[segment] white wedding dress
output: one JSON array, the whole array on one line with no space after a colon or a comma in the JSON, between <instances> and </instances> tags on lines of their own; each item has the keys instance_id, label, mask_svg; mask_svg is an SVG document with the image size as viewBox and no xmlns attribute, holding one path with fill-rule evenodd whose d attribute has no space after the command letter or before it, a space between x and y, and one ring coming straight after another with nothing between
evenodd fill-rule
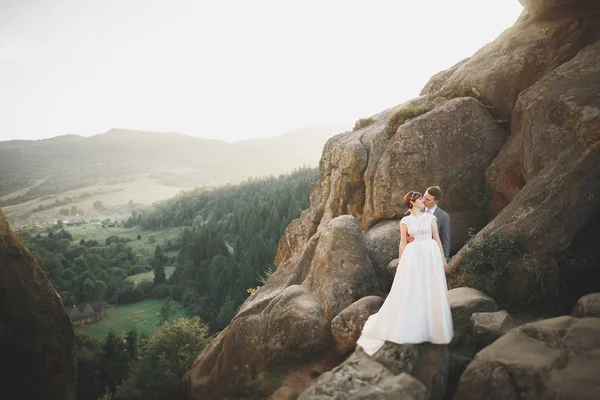
<instances>
[{"instance_id":1,"label":"white wedding dress","mask_svg":"<svg viewBox=\"0 0 600 400\"><path fill-rule=\"evenodd\" d=\"M450 342L454 333L448 297L447 285L441 252L437 243L432 237L431 225L436 219L432 214L423 214L417 217L410 215L403 218L399 224L405 224L409 233L416 239L412 242L407 244L400 260L391 289L384 303L378 312L370 316L364 326L357 344L361 346L367 354L372 355L387 341L398 343L416 343L429 342L439 344L446 344Z\"/></svg>"}]
</instances>

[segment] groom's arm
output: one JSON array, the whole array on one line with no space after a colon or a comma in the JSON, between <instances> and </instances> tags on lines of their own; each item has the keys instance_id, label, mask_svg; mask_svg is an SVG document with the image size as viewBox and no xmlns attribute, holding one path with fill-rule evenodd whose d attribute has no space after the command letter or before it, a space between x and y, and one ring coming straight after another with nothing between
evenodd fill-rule
<instances>
[{"instance_id":1,"label":"groom's arm","mask_svg":"<svg viewBox=\"0 0 600 400\"><path fill-rule=\"evenodd\" d=\"M440 232L441 240L443 247L444 254L447 260L449 260L450 246L450 220L449 215L445 212L444 218L444 222L441 226Z\"/></svg>"}]
</instances>

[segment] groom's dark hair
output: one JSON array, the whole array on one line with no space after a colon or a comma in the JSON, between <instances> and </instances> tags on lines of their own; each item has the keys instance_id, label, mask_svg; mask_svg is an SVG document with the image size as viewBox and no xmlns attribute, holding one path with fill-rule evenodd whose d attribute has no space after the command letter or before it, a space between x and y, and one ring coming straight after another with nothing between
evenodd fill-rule
<instances>
[{"instance_id":1,"label":"groom's dark hair","mask_svg":"<svg viewBox=\"0 0 600 400\"><path fill-rule=\"evenodd\" d=\"M439 186L432 186L427 189L427 191L428 193L436 199L434 200L440 201L442 197L443 192Z\"/></svg>"}]
</instances>

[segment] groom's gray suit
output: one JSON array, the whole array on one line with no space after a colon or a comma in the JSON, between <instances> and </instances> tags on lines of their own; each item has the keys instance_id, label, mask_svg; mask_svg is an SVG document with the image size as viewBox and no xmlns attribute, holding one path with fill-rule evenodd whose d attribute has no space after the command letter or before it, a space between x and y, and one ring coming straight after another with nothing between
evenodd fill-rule
<instances>
[{"instance_id":1,"label":"groom's gray suit","mask_svg":"<svg viewBox=\"0 0 600 400\"><path fill-rule=\"evenodd\" d=\"M433 214L437 218L437 222L439 234L445 256L447 261L449 260L450 246L450 219L449 215L438 206L437 206Z\"/></svg>"}]
</instances>

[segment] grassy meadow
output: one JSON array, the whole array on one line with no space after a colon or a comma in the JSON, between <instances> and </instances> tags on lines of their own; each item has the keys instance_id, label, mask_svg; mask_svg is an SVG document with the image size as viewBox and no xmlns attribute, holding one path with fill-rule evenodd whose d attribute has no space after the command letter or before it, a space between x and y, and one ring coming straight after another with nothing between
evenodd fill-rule
<instances>
[{"instance_id":1,"label":"grassy meadow","mask_svg":"<svg viewBox=\"0 0 600 400\"><path fill-rule=\"evenodd\" d=\"M152 281L154 278L154 271L147 271L149 272L145 272L127 277L126 279L133 282L137 285L139 283L145 281ZM165 273L167 280L172 275L175 270L175 267L169 266L170 267L165 267Z\"/></svg>"},{"instance_id":2,"label":"grassy meadow","mask_svg":"<svg viewBox=\"0 0 600 400\"><path fill-rule=\"evenodd\" d=\"M175 196L182 190L193 186L182 187L165 185L159 179L148 174L142 175L133 175L119 179L105 179L86 187L63 192L59 195L47 195L18 204L2 207L3 211L10 222L16 226L37 222L74 219L76 218L58 215L60 209L76 206L84 212L86 221L93 218L102 219L108 218L115 219L126 218L133 209L132 205L148 206L157 201ZM62 200L66 197L72 199L68 203L49 208L38 212L36 207L52 205L56 199ZM95 210L92 204L96 201L102 201L106 209L102 211ZM26 193L26 188L1 197L6 199Z\"/></svg>"},{"instance_id":3,"label":"grassy meadow","mask_svg":"<svg viewBox=\"0 0 600 400\"><path fill-rule=\"evenodd\" d=\"M172 240L176 239L183 228L179 227L171 228L166 228L160 231L148 232L140 232L138 227L131 228L113 227L102 227L94 225L83 225L79 226L70 226L65 228L73 237L73 242L78 242L82 239L86 240L95 240L104 245L106 238L112 235L134 239L126 244L130 246L134 249L141 249L153 252L157 244L162 246L165 240ZM172 256L172 252L165 252L165 255ZM141 240L137 240L138 232L141 236Z\"/></svg>"},{"instance_id":4,"label":"grassy meadow","mask_svg":"<svg viewBox=\"0 0 600 400\"><path fill-rule=\"evenodd\" d=\"M76 334L84 334L99 340L103 340L106 335L111 331L123 335L132 328L136 327L138 334L145 333L149 338L158 327L159 317L158 313L164 301L152 299L137 303L104 308L104 319L98 322L81 326L75 326L74 330ZM174 302L175 317L187 316L181 302Z\"/></svg>"}]
</instances>

